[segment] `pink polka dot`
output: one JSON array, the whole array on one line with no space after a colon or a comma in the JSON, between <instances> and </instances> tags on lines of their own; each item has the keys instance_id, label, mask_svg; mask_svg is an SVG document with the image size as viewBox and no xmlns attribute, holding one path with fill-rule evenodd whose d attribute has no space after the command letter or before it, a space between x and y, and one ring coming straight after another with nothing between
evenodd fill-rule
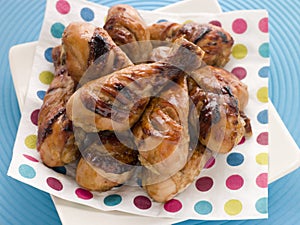
<instances>
[{"instance_id":1,"label":"pink polka dot","mask_svg":"<svg viewBox=\"0 0 300 225\"><path fill-rule=\"evenodd\" d=\"M213 20L208 23L216 26L221 27L222 27L222 25L220 21L216 20Z\"/></svg>"},{"instance_id":2,"label":"pink polka dot","mask_svg":"<svg viewBox=\"0 0 300 225\"><path fill-rule=\"evenodd\" d=\"M267 188L268 186L268 175L267 173L263 173L259 175L258 175L256 179L256 183L258 187L263 188Z\"/></svg>"},{"instance_id":3,"label":"pink polka dot","mask_svg":"<svg viewBox=\"0 0 300 225\"><path fill-rule=\"evenodd\" d=\"M226 180L226 184L227 188L229 188L231 190L236 190L240 189L243 185L244 183L244 179L239 175L233 175L229 177Z\"/></svg>"},{"instance_id":4,"label":"pink polka dot","mask_svg":"<svg viewBox=\"0 0 300 225\"><path fill-rule=\"evenodd\" d=\"M198 179L195 184L196 187L199 191L204 192L208 191L212 188L213 184L213 179L210 177L202 177Z\"/></svg>"},{"instance_id":5,"label":"pink polka dot","mask_svg":"<svg viewBox=\"0 0 300 225\"><path fill-rule=\"evenodd\" d=\"M78 188L75 190L75 194L80 198L86 200L92 199L93 198L93 194L89 191L82 188Z\"/></svg>"},{"instance_id":6,"label":"pink polka dot","mask_svg":"<svg viewBox=\"0 0 300 225\"><path fill-rule=\"evenodd\" d=\"M247 24L245 20L240 18L235 20L234 20L232 24L232 29L235 33L240 34L244 33L247 29Z\"/></svg>"},{"instance_id":7,"label":"pink polka dot","mask_svg":"<svg viewBox=\"0 0 300 225\"><path fill-rule=\"evenodd\" d=\"M148 197L144 196L137 196L135 197L133 202L136 207L143 210L149 209L152 205L151 201Z\"/></svg>"},{"instance_id":8,"label":"pink polka dot","mask_svg":"<svg viewBox=\"0 0 300 225\"><path fill-rule=\"evenodd\" d=\"M268 31L268 18L266 17L264 18L262 18L259 22L259 28L261 32L267 33Z\"/></svg>"},{"instance_id":9,"label":"pink polka dot","mask_svg":"<svg viewBox=\"0 0 300 225\"><path fill-rule=\"evenodd\" d=\"M210 157L212 158L209 158L204 167L206 169L208 169L214 166L215 162L215 158L214 157Z\"/></svg>"},{"instance_id":10,"label":"pink polka dot","mask_svg":"<svg viewBox=\"0 0 300 225\"><path fill-rule=\"evenodd\" d=\"M38 125L38 117L40 110L38 109L36 110L34 110L31 114L31 121L34 125Z\"/></svg>"},{"instance_id":11,"label":"pink polka dot","mask_svg":"<svg viewBox=\"0 0 300 225\"><path fill-rule=\"evenodd\" d=\"M70 4L65 0L59 0L56 4L56 8L58 12L62 14L66 14L69 13L70 9Z\"/></svg>"},{"instance_id":12,"label":"pink polka dot","mask_svg":"<svg viewBox=\"0 0 300 225\"><path fill-rule=\"evenodd\" d=\"M261 145L268 145L268 132L263 132L259 134L257 138L257 143Z\"/></svg>"},{"instance_id":13,"label":"pink polka dot","mask_svg":"<svg viewBox=\"0 0 300 225\"><path fill-rule=\"evenodd\" d=\"M244 136L243 136L239 143L237 144L240 145L241 145L245 143L246 139Z\"/></svg>"},{"instance_id":14,"label":"pink polka dot","mask_svg":"<svg viewBox=\"0 0 300 225\"><path fill-rule=\"evenodd\" d=\"M164 204L164 209L167 211L172 213L180 211L182 207L182 203L178 200L174 199L172 199L168 201Z\"/></svg>"},{"instance_id":15,"label":"pink polka dot","mask_svg":"<svg viewBox=\"0 0 300 225\"><path fill-rule=\"evenodd\" d=\"M24 154L23 155L24 157L33 162L38 162L40 161L35 158L31 156Z\"/></svg>"},{"instance_id":16,"label":"pink polka dot","mask_svg":"<svg viewBox=\"0 0 300 225\"><path fill-rule=\"evenodd\" d=\"M231 73L235 75L240 80L244 79L246 77L247 73L246 69L242 67L236 67L232 69Z\"/></svg>"},{"instance_id":17,"label":"pink polka dot","mask_svg":"<svg viewBox=\"0 0 300 225\"><path fill-rule=\"evenodd\" d=\"M48 185L48 186L57 191L61 191L63 188L63 186L61 182L57 179L53 177L48 177L46 181Z\"/></svg>"}]
</instances>

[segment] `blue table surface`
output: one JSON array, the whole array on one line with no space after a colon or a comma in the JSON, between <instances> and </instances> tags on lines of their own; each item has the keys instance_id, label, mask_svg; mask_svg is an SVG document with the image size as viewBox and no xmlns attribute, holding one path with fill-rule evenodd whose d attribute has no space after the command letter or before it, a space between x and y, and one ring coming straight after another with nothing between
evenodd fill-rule
<instances>
[{"instance_id":1,"label":"blue table surface","mask_svg":"<svg viewBox=\"0 0 300 225\"><path fill-rule=\"evenodd\" d=\"M12 150L20 118L20 113L9 67L8 54L10 47L17 44L34 41L38 39L43 19L46 1L18 0L10 1L0 0L0 50L0 167L0 225L13 224L32 224L42 224L57 225L61 224L58 216L49 194L38 190L15 180L6 175L12 155ZM247 9L267 9L269 13L270 51L271 62L269 80L269 96L277 109L282 119L298 145L300 147L300 121L298 117L300 110L300 95L296 93L300 85L299 77L300 73L299 65L300 55L300 32L299 17L300 1L296 0L283 1L279 0L219 0L222 10L227 11ZM269 219L261 220L235 221L213 221L209 222L193 220L189 220L176 225L214 224L300 224L300 181L300 170L297 170L269 185ZM179 1L177 0L162 0L158 1L150 0L142 1L134 0L122 1L104 0L100 1L94 0L108 6L118 3L130 4L140 9L152 10Z\"/></svg>"}]
</instances>

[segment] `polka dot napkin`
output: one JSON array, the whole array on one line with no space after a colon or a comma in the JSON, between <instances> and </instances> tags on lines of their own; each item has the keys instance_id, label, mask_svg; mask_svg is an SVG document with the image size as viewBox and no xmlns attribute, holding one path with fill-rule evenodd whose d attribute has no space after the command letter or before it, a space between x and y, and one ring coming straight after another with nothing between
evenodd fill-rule
<instances>
[{"instance_id":1,"label":"polka dot napkin","mask_svg":"<svg viewBox=\"0 0 300 225\"><path fill-rule=\"evenodd\" d=\"M267 202L268 194L268 94L269 55L268 22L267 12L262 10L256 11L240 11L218 14L171 14L141 11L142 15L148 24L167 20L181 23L191 20L203 23L211 23L222 27L231 33L235 41L232 51L232 57L226 68L248 85L250 96L249 104L246 109L246 113L251 119L253 130L253 136L247 140L243 139L232 152L211 158L198 178L182 193L163 205L152 201L139 185L129 186L124 185L104 193L90 192L78 186L74 180L74 165L52 169L48 168L43 165L36 149L37 119L40 107L46 91L53 78L53 68L51 54L53 47L60 44L63 30L71 21L83 21L90 22L98 26L103 26L107 8L96 4L78 1L58 0L60 1L48 1L43 25L35 57L30 84L14 148L13 157L8 174L16 179L29 184L44 191L70 201L76 202L104 210L118 210L142 215L160 217L174 217L204 219L204 220L266 218L268 214Z\"/></svg>"}]
</instances>

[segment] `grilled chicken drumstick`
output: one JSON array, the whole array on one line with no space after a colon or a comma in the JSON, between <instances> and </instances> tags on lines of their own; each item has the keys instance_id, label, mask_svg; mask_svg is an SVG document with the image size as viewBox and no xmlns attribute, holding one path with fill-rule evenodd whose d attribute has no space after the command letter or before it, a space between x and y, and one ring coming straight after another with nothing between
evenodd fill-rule
<instances>
[{"instance_id":1,"label":"grilled chicken drumstick","mask_svg":"<svg viewBox=\"0 0 300 225\"><path fill-rule=\"evenodd\" d=\"M111 7L108 12L104 28L108 33L111 37L114 42L122 49L135 64L147 61L152 48L150 40L150 34L145 23L136 9L128 5L120 4Z\"/></svg>"},{"instance_id":2,"label":"grilled chicken drumstick","mask_svg":"<svg viewBox=\"0 0 300 225\"><path fill-rule=\"evenodd\" d=\"M83 84L89 81L108 74L112 72L128 66L132 64L125 53L117 46L105 30L85 22L73 22L68 25L64 31L62 38L62 59L71 77L78 83ZM89 68L88 72L85 71Z\"/></svg>"},{"instance_id":3,"label":"grilled chicken drumstick","mask_svg":"<svg viewBox=\"0 0 300 225\"><path fill-rule=\"evenodd\" d=\"M232 148L238 144L245 133L245 123L239 112L238 103L237 99L233 96L227 95L222 95L206 91L199 87L195 81L189 78L189 94L196 111L196 115L191 113L191 117L190 120L192 125L199 124L199 127L193 127L195 132L199 132L199 142L214 152L226 153L232 150ZM199 123L195 122L199 119Z\"/></svg>"},{"instance_id":4,"label":"grilled chicken drumstick","mask_svg":"<svg viewBox=\"0 0 300 225\"><path fill-rule=\"evenodd\" d=\"M149 170L143 175L142 179L142 183L143 187L151 198L158 202L166 202L171 199L179 193L186 189L194 180L200 173L205 164L209 159L212 155L211 151L207 150L203 145L199 144L192 152L191 156L182 169L181 169L176 173L168 178L162 181L157 177L157 175ZM155 180L159 181L155 183L149 183L149 178L151 181Z\"/></svg>"},{"instance_id":5,"label":"grilled chicken drumstick","mask_svg":"<svg viewBox=\"0 0 300 225\"><path fill-rule=\"evenodd\" d=\"M39 152L43 163L50 167L62 166L75 160L79 156L79 152L74 142L74 136L72 128L72 123L66 116L66 103L74 92L75 88L75 83L71 77L68 74L65 68L60 61L61 47L57 47L53 49L52 56L54 62L56 74L44 97L43 104L40 110L38 120L38 130L37 149Z\"/></svg>"},{"instance_id":6,"label":"grilled chicken drumstick","mask_svg":"<svg viewBox=\"0 0 300 225\"><path fill-rule=\"evenodd\" d=\"M199 46L199 47L205 51L205 54L203 60L207 65L222 67L229 61L229 57L231 53L231 48L234 42L230 34L220 27L209 24L201 24L193 22L181 25L176 23L168 22L161 22L163 23L154 24L148 27L151 36L151 40L169 41L175 38L175 39L181 36L183 36L188 40Z\"/></svg>"},{"instance_id":7,"label":"grilled chicken drumstick","mask_svg":"<svg viewBox=\"0 0 300 225\"><path fill-rule=\"evenodd\" d=\"M132 175L138 162L138 153L136 150L132 139L128 138L126 132L116 135L114 132L105 131L97 133L87 133L84 139L86 146L80 146L80 150L83 157L81 159L76 170L76 180L78 184L90 190L106 191L114 187L127 181ZM119 139L126 140L124 145ZM118 139L122 134L123 138Z\"/></svg>"},{"instance_id":8,"label":"grilled chicken drumstick","mask_svg":"<svg viewBox=\"0 0 300 225\"><path fill-rule=\"evenodd\" d=\"M136 143L139 151L139 159L142 165L146 167L149 170L158 175L160 180L163 180L170 177L183 168L188 159L188 151L190 138L188 132L188 127L189 101L186 78L183 74L175 82L171 81L162 91L159 95L151 100L138 123L133 127L133 133L136 139Z\"/></svg>"}]
</instances>

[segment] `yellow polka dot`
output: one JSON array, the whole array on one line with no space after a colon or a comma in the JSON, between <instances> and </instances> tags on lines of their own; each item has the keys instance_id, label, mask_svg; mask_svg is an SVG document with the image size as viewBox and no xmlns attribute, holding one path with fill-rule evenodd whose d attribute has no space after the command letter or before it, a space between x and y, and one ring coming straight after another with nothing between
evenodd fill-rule
<instances>
[{"instance_id":1,"label":"yellow polka dot","mask_svg":"<svg viewBox=\"0 0 300 225\"><path fill-rule=\"evenodd\" d=\"M33 149L37 148L36 147L37 137L36 135L28 135L25 139L25 144L28 148Z\"/></svg>"},{"instance_id":2,"label":"yellow polka dot","mask_svg":"<svg viewBox=\"0 0 300 225\"><path fill-rule=\"evenodd\" d=\"M182 23L184 24L193 23L195 21L191 20L186 20L186 21Z\"/></svg>"},{"instance_id":3,"label":"yellow polka dot","mask_svg":"<svg viewBox=\"0 0 300 225\"><path fill-rule=\"evenodd\" d=\"M256 162L260 165L267 165L268 163L268 153L261 153L257 155L256 158Z\"/></svg>"},{"instance_id":4,"label":"yellow polka dot","mask_svg":"<svg viewBox=\"0 0 300 225\"><path fill-rule=\"evenodd\" d=\"M242 203L238 200L233 199L228 201L227 201L224 206L224 209L227 214L233 216L239 214L242 210Z\"/></svg>"},{"instance_id":5,"label":"yellow polka dot","mask_svg":"<svg viewBox=\"0 0 300 225\"><path fill-rule=\"evenodd\" d=\"M49 85L52 81L54 77L54 74L52 72L48 71L44 71L40 73L39 78L42 83L45 84Z\"/></svg>"},{"instance_id":6,"label":"yellow polka dot","mask_svg":"<svg viewBox=\"0 0 300 225\"><path fill-rule=\"evenodd\" d=\"M257 97L260 102L267 103L268 101L268 89L267 87L264 87L260 88L257 92Z\"/></svg>"},{"instance_id":7,"label":"yellow polka dot","mask_svg":"<svg viewBox=\"0 0 300 225\"><path fill-rule=\"evenodd\" d=\"M248 52L247 47L245 45L241 44L237 44L233 46L232 52L232 56L237 59L241 59L245 58Z\"/></svg>"}]
</instances>

